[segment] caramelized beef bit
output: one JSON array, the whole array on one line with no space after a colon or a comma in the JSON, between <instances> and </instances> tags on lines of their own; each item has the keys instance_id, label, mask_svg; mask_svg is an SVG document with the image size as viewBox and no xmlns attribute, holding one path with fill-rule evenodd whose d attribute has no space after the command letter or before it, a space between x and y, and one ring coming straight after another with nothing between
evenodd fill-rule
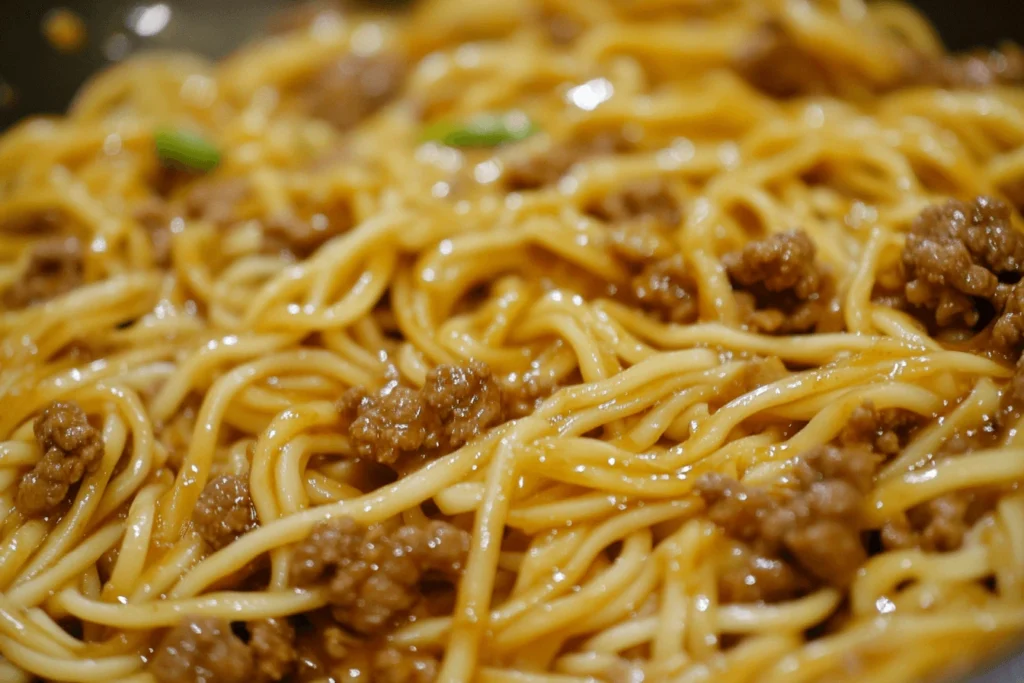
<instances>
[{"instance_id":1,"label":"caramelized beef bit","mask_svg":"<svg viewBox=\"0 0 1024 683\"><path fill-rule=\"evenodd\" d=\"M952 492L913 507L904 514L889 522L883 527L881 536L884 547L890 550L916 548L929 552L950 552L960 548L968 531L995 507L999 496L993 490L967 490Z\"/></svg>"},{"instance_id":2,"label":"caramelized beef bit","mask_svg":"<svg viewBox=\"0 0 1024 683\"><path fill-rule=\"evenodd\" d=\"M786 561L777 558L760 556L741 545L732 554L719 572L719 599L723 604L736 603L775 602L790 600L813 590L813 583L803 574Z\"/></svg>"},{"instance_id":3,"label":"caramelized beef bit","mask_svg":"<svg viewBox=\"0 0 1024 683\"><path fill-rule=\"evenodd\" d=\"M168 632L156 649L147 669L159 683L245 683L252 673L252 655L244 643L232 633L230 623L220 618L198 617L185 620Z\"/></svg>"},{"instance_id":4,"label":"caramelized beef bit","mask_svg":"<svg viewBox=\"0 0 1024 683\"><path fill-rule=\"evenodd\" d=\"M297 657L295 646L295 630L286 618L269 618L247 623L249 637L248 646L252 657L256 679L268 683L284 680L294 669Z\"/></svg>"},{"instance_id":5,"label":"caramelized beef bit","mask_svg":"<svg viewBox=\"0 0 1024 683\"><path fill-rule=\"evenodd\" d=\"M438 416L443 431L439 440L446 451L455 450L478 436L490 427L504 421L502 410L503 400L501 386L493 376L489 367L480 361L472 361L466 366L442 365L428 373L426 383L421 392L426 405Z\"/></svg>"},{"instance_id":6,"label":"caramelized beef bit","mask_svg":"<svg viewBox=\"0 0 1024 683\"><path fill-rule=\"evenodd\" d=\"M813 242L801 229L788 232L775 234L765 239L748 243L742 250L727 254L721 259L737 291L737 299L746 324L754 330L767 333L784 334L808 332L824 326L830 303L831 278L827 277L815 263L816 250Z\"/></svg>"},{"instance_id":7,"label":"caramelized beef bit","mask_svg":"<svg viewBox=\"0 0 1024 683\"><path fill-rule=\"evenodd\" d=\"M521 376L517 381L505 384L503 392L503 413L510 419L518 419L532 414L546 398L552 395L557 388L555 381L547 378L543 378L533 371Z\"/></svg>"},{"instance_id":8,"label":"caramelized beef bit","mask_svg":"<svg viewBox=\"0 0 1024 683\"><path fill-rule=\"evenodd\" d=\"M830 88L828 74L819 60L799 46L778 22L766 22L755 32L734 59L734 67L739 74L754 87L772 97L783 99L797 96L827 93Z\"/></svg>"},{"instance_id":9,"label":"caramelized beef bit","mask_svg":"<svg viewBox=\"0 0 1024 683\"><path fill-rule=\"evenodd\" d=\"M390 392L372 395L360 388L348 389L337 405L344 422L348 423L347 432L358 457L390 465L396 462L403 454L413 454L424 448L430 450L438 448L439 420L424 404L418 391L404 387L394 387Z\"/></svg>"},{"instance_id":10,"label":"caramelized beef bit","mask_svg":"<svg viewBox=\"0 0 1024 683\"><path fill-rule=\"evenodd\" d=\"M296 548L291 567L291 581L296 587L326 582L335 620L352 631L366 635L381 634L422 599L421 582L425 576L437 574L450 581L457 580L469 551L470 535L446 522L430 521L423 527L387 523L364 527L350 518L345 517L318 524L307 539Z\"/></svg>"},{"instance_id":11,"label":"caramelized beef bit","mask_svg":"<svg viewBox=\"0 0 1024 683\"><path fill-rule=\"evenodd\" d=\"M103 445L100 432L89 423L86 415L79 405L73 402L53 402L45 409L34 422L34 433L43 455L32 470L21 477L16 496L16 505L24 515L35 515L43 513L57 506L65 499L71 486L79 482L87 472L95 471L102 459Z\"/></svg>"},{"instance_id":12,"label":"caramelized beef bit","mask_svg":"<svg viewBox=\"0 0 1024 683\"><path fill-rule=\"evenodd\" d=\"M743 592L744 596L758 595L762 600L779 595L791 595L803 585L822 584L845 589L867 556L861 537L862 523L860 509L871 486L877 458L866 449L826 447L815 448L799 458L793 472L798 489L760 490L716 474L704 475L696 487L707 504L709 517L730 536L746 544L755 557L747 566L766 570L760 578L754 571L738 579L735 570L729 575L728 595L740 594L736 582L745 583L757 592L759 579L770 591L754 593ZM788 570L777 566L774 562L783 562L803 576L807 583L791 579Z\"/></svg>"},{"instance_id":13,"label":"caramelized beef bit","mask_svg":"<svg viewBox=\"0 0 1024 683\"><path fill-rule=\"evenodd\" d=\"M432 683L436 680L441 665L436 658L424 653L418 653L391 647L387 647L378 651L374 654L372 663L373 671L372 680L378 683Z\"/></svg>"},{"instance_id":14,"label":"caramelized beef bit","mask_svg":"<svg viewBox=\"0 0 1024 683\"><path fill-rule=\"evenodd\" d=\"M503 175L507 189L511 191L533 190L556 183L563 176L577 163L595 157L629 151L633 147L621 134L614 132L602 132L586 138L578 137L565 143L556 143L544 151L508 161Z\"/></svg>"},{"instance_id":15,"label":"caramelized beef bit","mask_svg":"<svg viewBox=\"0 0 1024 683\"><path fill-rule=\"evenodd\" d=\"M140 203L133 213L135 220L145 229L150 241L155 265L159 267L165 267L169 265L171 260L172 238L171 223L175 216L170 204L156 197L151 197Z\"/></svg>"},{"instance_id":16,"label":"caramelized beef bit","mask_svg":"<svg viewBox=\"0 0 1024 683\"><path fill-rule=\"evenodd\" d=\"M383 53L370 56L347 55L323 67L301 86L299 96L301 105L311 116L325 120L340 130L349 129L387 104L400 91L407 68L406 61L397 54Z\"/></svg>"},{"instance_id":17,"label":"caramelized beef bit","mask_svg":"<svg viewBox=\"0 0 1024 683\"><path fill-rule=\"evenodd\" d=\"M926 208L915 221L907 237L902 256L907 283L905 288L906 298L911 304L935 311L937 325L945 327L961 324L972 327L979 322L978 300L986 300L996 303L1007 296L1006 286L1000 286L1000 277L1018 278L1024 270L1024 236L1011 225L1009 208L999 200L979 196L969 203L952 200L943 205Z\"/></svg>"},{"instance_id":18,"label":"caramelized beef bit","mask_svg":"<svg viewBox=\"0 0 1024 683\"><path fill-rule=\"evenodd\" d=\"M741 251L727 254L723 260L731 279L740 286L747 287L760 286L769 292L778 293L790 290L800 299L807 299L820 288L820 274L814 263L816 249L814 244L804 231L795 230L772 235L765 239L748 243Z\"/></svg>"},{"instance_id":19,"label":"caramelized beef bit","mask_svg":"<svg viewBox=\"0 0 1024 683\"><path fill-rule=\"evenodd\" d=\"M1010 44L995 50L978 50L963 54L945 55L938 57L910 53L906 61L905 83L913 85L929 85L957 89L982 89L998 85L1017 85L1024 81L1024 52L1018 46Z\"/></svg>"},{"instance_id":20,"label":"caramelized beef bit","mask_svg":"<svg viewBox=\"0 0 1024 683\"><path fill-rule=\"evenodd\" d=\"M44 302L71 291L80 286L84 280L84 254L82 246L78 239L73 237L52 237L40 241L31 247L27 265L21 276L5 294L4 303L9 309L18 309Z\"/></svg>"},{"instance_id":21,"label":"caramelized beef bit","mask_svg":"<svg viewBox=\"0 0 1024 683\"><path fill-rule=\"evenodd\" d=\"M233 476L221 476L207 483L197 502L193 516L193 522L199 534L214 551L218 550L228 545L242 535L252 530L258 525L255 510L251 501L248 483L243 479Z\"/></svg>"},{"instance_id":22,"label":"caramelized beef bit","mask_svg":"<svg viewBox=\"0 0 1024 683\"><path fill-rule=\"evenodd\" d=\"M631 283L633 300L644 310L654 314L664 321L674 323L688 323L696 320L698 313L698 306L695 281L687 272L682 255L678 254L670 258L657 261L644 266L638 275L634 276Z\"/></svg>"},{"instance_id":23,"label":"caramelized beef bit","mask_svg":"<svg viewBox=\"0 0 1024 683\"><path fill-rule=\"evenodd\" d=\"M598 219L611 223L622 223L639 219L650 219L667 228L676 228L682 218L678 203L665 182L659 179L651 179L628 183L618 191L597 199L587 207L587 212Z\"/></svg>"},{"instance_id":24,"label":"caramelized beef bit","mask_svg":"<svg viewBox=\"0 0 1024 683\"><path fill-rule=\"evenodd\" d=\"M265 221L263 233L263 251L269 253L288 252L300 259L305 259L314 253L325 243L334 237L348 230L352 225L352 216L347 210L330 218L322 214L318 214L309 220L305 220L293 215L279 216Z\"/></svg>"},{"instance_id":25,"label":"caramelized beef bit","mask_svg":"<svg viewBox=\"0 0 1024 683\"><path fill-rule=\"evenodd\" d=\"M358 457L390 465L407 455L439 455L453 451L505 419L502 407L505 401L501 387L486 365L476 360L465 366L439 366L428 373L426 384L420 391L398 386L374 395L362 389L351 389L342 397L338 407Z\"/></svg>"},{"instance_id":26,"label":"caramelized beef bit","mask_svg":"<svg viewBox=\"0 0 1024 683\"><path fill-rule=\"evenodd\" d=\"M1017 355L1024 344L1024 284L1019 282L1007 292L999 314L992 328L991 342L994 347L1006 354L1013 356ZM1005 291L1006 287L1001 287Z\"/></svg>"},{"instance_id":27,"label":"caramelized beef bit","mask_svg":"<svg viewBox=\"0 0 1024 683\"><path fill-rule=\"evenodd\" d=\"M204 220L219 226L227 226L238 220L238 207L250 193L249 182L243 178L201 180L194 184L184 196L184 208L188 218Z\"/></svg>"},{"instance_id":28,"label":"caramelized beef bit","mask_svg":"<svg viewBox=\"0 0 1024 683\"><path fill-rule=\"evenodd\" d=\"M848 418L847 423L839 435L838 442L845 446L864 445L886 456L895 456L905 446L910 432L920 424L920 417L908 411L897 409L876 409L871 401L867 401L855 409Z\"/></svg>"}]
</instances>

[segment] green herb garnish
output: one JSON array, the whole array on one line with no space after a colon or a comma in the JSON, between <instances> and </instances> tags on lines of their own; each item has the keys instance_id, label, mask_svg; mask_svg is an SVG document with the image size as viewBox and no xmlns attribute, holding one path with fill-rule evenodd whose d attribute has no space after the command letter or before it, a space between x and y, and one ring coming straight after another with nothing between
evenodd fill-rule
<instances>
[{"instance_id":1,"label":"green herb garnish","mask_svg":"<svg viewBox=\"0 0 1024 683\"><path fill-rule=\"evenodd\" d=\"M154 137L155 146L158 156L164 164L199 172L207 172L215 168L220 163L220 154L218 150L210 141L195 133L178 129L163 128L157 131Z\"/></svg>"},{"instance_id":2,"label":"green herb garnish","mask_svg":"<svg viewBox=\"0 0 1024 683\"><path fill-rule=\"evenodd\" d=\"M440 122L428 127L423 134L423 140L437 142L454 147L490 147L522 140L537 132L539 128L521 111L497 115L490 114L478 116L466 122Z\"/></svg>"}]
</instances>

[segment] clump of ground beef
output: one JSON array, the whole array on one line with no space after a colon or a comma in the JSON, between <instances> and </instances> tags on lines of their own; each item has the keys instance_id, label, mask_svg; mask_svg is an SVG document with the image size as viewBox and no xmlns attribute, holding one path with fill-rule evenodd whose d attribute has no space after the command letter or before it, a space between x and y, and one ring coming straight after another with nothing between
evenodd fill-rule
<instances>
[{"instance_id":1,"label":"clump of ground beef","mask_svg":"<svg viewBox=\"0 0 1024 683\"><path fill-rule=\"evenodd\" d=\"M595 157L630 151L633 146L620 133L605 131L589 135L581 135L563 143L555 143L545 150L509 160L505 166L503 177L506 188L511 191L533 190L554 184L576 164Z\"/></svg>"},{"instance_id":2,"label":"clump of ground beef","mask_svg":"<svg viewBox=\"0 0 1024 683\"><path fill-rule=\"evenodd\" d=\"M804 333L822 329L827 322L831 304L831 280L815 262L816 248L809 236L801 230L793 230L748 243L741 250L726 254L722 260L735 289L738 302L746 325L756 331L773 334Z\"/></svg>"},{"instance_id":3,"label":"clump of ground beef","mask_svg":"<svg viewBox=\"0 0 1024 683\"><path fill-rule=\"evenodd\" d=\"M922 423L920 416L906 410L894 409L876 409L872 402L868 401L855 408L847 419L847 423L839 434L838 442L843 445L866 445L874 451L886 456L896 456L906 444L911 432Z\"/></svg>"},{"instance_id":4,"label":"clump of ground beef","mask_svg":"<svg viewBox=\"0 0 1024 683\"><path fill-rule=\"evenodd\" d=\"M347 130L379 110L398 94L404 81L407 68L406 60L399 55L387 51L372 56L346 55L327 64L298 86L299 105L311 116L325 120L340 130Z\"/></svg>"},{"instance_id":5,"label":"clump of ground beef","mask_svg":"<svg viewBox=\"0 0 1024 683\"><path fill-rule=\"evenodd\" d=\"M993 509L999 495L993 490L964 490L949 493L915 506L883 526L881 536L883 547L890 550L916 548L929 552L943 552L954 551L960 548L968 531L983 517Z\"/></svg>"},{"instance_id":6,"label":"clump of ground beef","mask_svg":"<svg viewBox=\"0 0 1024 683\"><path fill-rule=\"evenodd\" d=\"M914 222L903 249L902 261L906 278L905 294L909 303L934 312L936 322L941 328L960 324L971 328L980 321L979 303L986 300L1000 309L1010 294L1010 285L1002 283L1000 279L1018 279L1024 270L1024 236L1011 225L1009 208L999 200L979 196L969 203L951 200L942 205L926 208Z\"/></svg>"},{"instance_id":7,"label":"clump of ground beef","mask_svg":"<svg viewBox=\"0 0 1024 683\"><path fill-rule=\"evenodd\" d=\"M84 250L79 240L74 237L51 237L39 241L30 248L27 264L20 277L4 294L4 305L11 309L20 309L35 304L42 303L73 290L84 283Z\"/></svg>"},{"instance_id":8,"label":"clump of ground beef","mask_svg":"<svg viewBox=\"0 0 1024 683\"><path fill-rule=\"evenodd\" d=\"M347 629L362 635L378 635L390 628L398 618L409 612L422 598L421 582L430 577L454 582L460 575L469 550L470 538L468 533L443 521L431 521L423 526L383 523L366 527L346 517L319 523L307 539L295 549L291 567L291 583L298 586L326 583L335 620Z\"/></svg>"},{"instance_id":9,"label":"clump of ground beef","mask_svg":"<svg viewBox=\"0 0 1024 683\"><path fill-rule=\"evenodd\" d=\"M255 677L259 681L268 683L286 680L294 669L298 655L295 646L296 631L286 618L269 618L247 623L246 628L249 635L248 647L252 658Z\"/></svg>"},{"instance_id":10,"label":"clump of ground beef","mask_svg":"<svg viewBox=\"0 0 1024 683\"><path fill-rule=\"evenodd\" d=\"M671 239L671 231L678 227L681 219L681 210L678 202L664 181L653 179L632 183L589 204L586 212L608 224L611 251L631 274L628 284L620 293L623 300L666 322L685 323L694 321L698 315L696 282L687 269L685 261Z\"/></svg>"},{"instance_id":11,"label":"clump of ground beef","mask_svg":"<svg viewBox=\"0 0 1024 683\"><path fill-rule=\"evenodd\" d=\"M358 457L389 465L394 464L403 456L444 454L456 449L505 419L503 408L505 402L501 385L484 362L471 361L465 365L442 365L429 372L424 386L419 390L398 386L374 394L358 387L347 391L339 403L339 411Z\"/></svg>"},{"instance_id":12,"label":"clump of ground beef","mask_svg":"<svg viewBox=\"0 0 1024 683\"><path fill-rule=\"evenodd\" d=\"M156 649L149 663L148 670L159 683L245 683L252 675L252 654L244 642L233 634L230 623L220 618L199 617L185 620L168 632Z\"/></svg>"},{"instance_id":13,"label":"clump of ground beef","mask_svg":"<svg viewBox=\"0 0 1024 683\"><path fill-rule=\"evenodd\" d=\"M619 190L598 198L587 206L587 213L603 221L610 223L622 223L639 220L650 219L667 228L676 228L682 218L678 202L664 181L656 178L627 183Z\"/></svg>"},{"instance_id":14,"label":"clump of ground beef","mask_svg":"<svg viewBox=\"0 0 1024 683\"><path fill-rule=\"evenodd\" d=\"M707 474L697 482L697 489L708 506L708 516L733 539L742 544L738 559L723 574L721 589L723 600L779 600L804 593L815 585L847 587L868 555L860 535L864 528L861 512L865 497L870 489L878 458L867 449L824 446L815 449L798 458L792 474L796 488L758 489L717 474Z\"/></svg>"},{"instance_id":15,"label":"clump of ground beef","mask_svg":"<svg viewBox=\"0 0 1024 683\"><path fill-rule=\"evenodd\" d=\"M758 27L735 57L733 65L737 72L755 88L772 97L783 99L799 96L828 93L831 89L829 74L820 61L798 44L777 21L769 21Z\"/></svg>"},{"instance_id":16,"label":"clump of ground beef","mask_svg":"<svg viewBox=\"0 0 1024 683\"><path fill-rule=\"evenodd\" d=\"M52 509L63 501L71 487L82 479L86 473L94 471L101 461L103 453L103 442L99 431L89 423L87 416L78 404L73 402L54 402L44 409L33 425L35 437L44 454L33 469L21 477L16 496L16 505L25 515L37 515Z\"/></svg>"},{"instance_id":17,"label":"clump of ground beef","mask_svg":"<svg viewBox=\"0 0 1024 683\"><path fill-rule=\"evenodd\" d=\"M908 52L905 61L903 85L928 85L947 88L977 90L999 85L1017 85L1024 81L1024 52L1017 45L1007 44L998 49L978 50L962 54L943 55L938 57L921 55L915 52Z\"/></svg>"},{"instance_id":18,"label":"clump of ground beef","mask_svg":"<svg viewBox=\"0 0 1024 683\"><path fill-rule=\"evenodd\" d=\"M218 550L228 545L242 535L254 529L257 525L257 517L250 495L248 482L241 478L227 475L215 478L206 485L197 502L193 515L193 522L199 534L213 550Z\"/></svg>"},{"instance_id":19,"label":"clump of ground beef","mask_svg":"<svg viewBox=\"0 0 1024 683\"><path fill-rule=\"evenodd\" d=\"M657 260L647 264L631 280L631 297L641 308L667 322L678 323L693 322L698 316L699 311L696 282L687 269L681 253L669 258Z\"/></svg>"},{"instance_id":20,"label":"clump of ground beef","mask_svg":"<svg viewBox=\"0 0 1024 683\"><path fill-rule=\"evenodd\" d=\"M353 219L349 206L345 204L332 211L330 216L323 214L318 214L307 220L294 215L284 215L264 220L262 250L267 253L287 252L299 259L305 259L314 253L325 243L334 237L347 231L352 225Z\"/></svg>"}]
</instances>

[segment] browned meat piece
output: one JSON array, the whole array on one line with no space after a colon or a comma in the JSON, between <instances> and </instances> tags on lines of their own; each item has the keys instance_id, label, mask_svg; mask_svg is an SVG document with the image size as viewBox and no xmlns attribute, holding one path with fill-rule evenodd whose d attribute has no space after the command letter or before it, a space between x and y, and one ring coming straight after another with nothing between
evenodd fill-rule
<instances>
[{"instance_id":1,"label":"browned meat piece","mask_svg":"<svg viewBox=\"0 0 1024 683\"><path fill-rule=\"evenodd\" d=\"M427 654L412 652L392 647L387 647L375 653L373 659L373 675L372 680L378 683L432 683L436 680L440 667L437 659Z\"/></svg>"},{"instance_id":2,"label":"browned meat piece","mask_svg":"<svg viewBox=\"0 0 1024 683\"><path fill-rule=\"evenodd\" d=\"M17 309L44 302L73 290L84 282L84 251L78 239L73 237L52 237L40 241L31 248L27 265L22 275L5 294L4 303L8 308Z\"/></svg>"},{"instance_id":3,"label":"browned meat piece","mask_svg":"<svg viewBox=\"0 0 1024 683\"><path fill-rule=\"evenodd\" d=\"M658 179L630 182L620 190L596 200L587 207L588 213L604 221L611 223L622 223L639 219L652 219L665 228L676 228L681 220L681 214L678 202L664 181Z\"/></svg>"},{"instance_id":4,"label":"browned meat piece","mask_svg":"<svg viewBox=\"0 0 1024 683\"><path fill-rule=\"evenodd\" d=\"M197 502L193 516L193 522L199 534L213 550L218 550L228 545L242 535L252 530L258 525L255 510L251 501L248 483L243 479L233 476L221 476L207 483Z\"/></svg>"},{"instance_id":5,"label":"browned meat piece","mask_svg":"<svg viewBox=\"0 0 1024 683\"><path fill-rule=\"evenodd\" d=\"M791 595L814 583L845 588L867 556L861 537L862 526L861 511L865 496L870 489L877 458L866 449L827 447L816 448L800 457L792 473L798 489L758 490L716 474L705 475L697 484L697 489L707 504L709 517L732 537L746 544L755 558L748 566L759 570L738 579L734 568L729 574L729 585L724 587L729 595L759 596L761 600L778 595ZM736 581L752 586L752 592L740 591ZM787 563L791 569L776 566L775 562ZM803 576L800 580L794 578L789 569ZM758 588L758 581L764 581L765 591Z\"/></svg>"},{"instance_id":6,"label":"browned meat piece","mask_svg":"<svg viewBox=\"0 0 1024 683\"><path fill-rule=\"evenodd\" d=\"M784 334L808 332L823 327L829 313L831 281L815 263L816 250L813 242L801 229L788 232L775 234L765 239L748 243L740 251L727 254L721 259L737 291L737 301L746 324L754 330L769 333Z\"/></svg>"},{"instance_id":7,"label":"browned meat piece","mask_svg":"<svg viewBox=\"0 0 1024 683\"><path fill-rule=\"evenodd\" d=\"M503 421L502 407L503 401L501 386L494 377L489 367L478 361L472 361L466 366L441 365L430 372L421 393L426 405L439 417L443 432L440 441L446 451L457 449L477 436L491 426Z\"/></svg>"},{"instance_id":8,"label":"browned meat piece","mask_svg":"<svg viewBox=\"0 0 1024 683\"><path fill-rule=\"evenodd\" d=\"M404 80L407 67L405 60L397 54L382 53L377 55L366 57L354 55L347 55L326 65L300 86L299 99L304 110L314 117L323 119L341 130L350 128L383 107L398 93Z\"/></svg>"},{"instance_id":9,"label":"browned meat piece","mask_svg":"<svg viewBox=\"0 0 1024 683\"><path fill-rule=\"evenodd\" d=\"M245 683L252 672L252 656L245 644L233 634L229 623L221 618L198 617L184 620L168 632L156 649L149 663L148 670L159 683Z\"/></svg>"},{"instance_id":10,"label":"browned meat piece","mask_svg":"<svg viewBox=\"0 0 1024 683\"><path fill-rule=\"evenodd\" d=\"M168 203L156 197L152 197L141 202L134 212L134 217L146 231L149 237L153 254L154 263L160 267L166 267L171 261L172 234L170 225L175 216L174 212Z\"/></svg>"},{"instance_id":11,"label":"browned meat piece","mask_svg":"<svg viewBox=\"0 0 1024 683\"><path fill-rule=\"evenodd\" d=\"M248 645L253 660L256 679L268 683L284 680L294 669L297 656L295 645L295 630L286 618L270 618L247 623L249 637Z\"/></svg>"},{"instance_id":12,"label":"browned meat piece","mask_svg":"<svg viewBox=\"0 0 1024 683\"><path fill-rule=\"evenodd\" d=\"M652 262L647 265L631 281L633 300L643 309L656 315L666 322L679 323L693 322L699 314L695 280L687 273L683 257L678 254L670 258Z\"/></svg>"},{"instance_id":13,"label":"browned meat piece","mask_svg":"<svg viewBox=\"0 0 1024 683\"><path fill-rule=\"evenodd\" d=\"M426 384L420 391L399 386L372 396L362 389L349 389L339 403L339 409L358 457L375 460L384 464L394 464L404 455L439 455L455 450L491 427L504 421L502 388L486 365L476 360L465 366L439 366L428 373Z\"/></svg>"},{"instance_id":14,"label":"browned meat piece","mask_svg":"<svg viewBox=\"0 0 1024 683\"><path fill-rule=\"evenodd\" d=\"M510 419L517 419L532 414L542 402L556 390L557 386L553 380L542 378L535 372L523 374L516 382L504 384L503 396L504 414Z\"/></svg>"},{"instance_id":15,"label":"browned meat piece","mask_svg":"<svg viewBox=\"0 0 1024 683\"><path fill-rule=\"evenodd\" d=\"M796 230L772 235L765 239L748 243L741 251L728 254L722 260L732 280L739 285L745 287L759 286L772 293L778 293L790 290L800 299L807 299L819 289L821 276L814 262L816 250L813 242L803 231Z\"/></svg>"},{"instance_id":16,"label":"browned meat piece","mask_svg":"<svg viewBox=\"0 0 1024 683\"><path fill-rule=\"evenodd\" d=\"M595 157L629 151L633 146L618 132L599 132L588 138L581 137L562 143L556 143L544 151L519 158L510 160L507 164L503 175L506 186L510 191L533 190L555 183L577 163Z\"/></svg>"},{"instance_id":17,"label":"browned meat piece","mask_svg":"<svg viewBox=\"0 0 1024 683\"><path fill-rule=\"evenodd\" d=\"M554 8L544 6L540 14L540 20L545 33L552 42L557 45L569 45L582 34L584 28L578 20Z\"/></svg>"},{"instance_id":18,"label":"browned meat piece","mask_svg":"<svg viewBox=\"0 0 1024 683\"><path fill-rule=\"evenodd\" d=\"M380 524L366 528L350 518L345 517L318 524L308 538L297 547L292 561L291 581L296 587L327 582L335 620L347 628L365 635L379 634L391 626L395 620L413 608L421 599L420 583L425 575L437 573L453 582L460 573L469 549L470 538L467 533L444 522L432 521L422 528L410 525Z\"/></svg>"},{"instance_id":19,"label":"browned meat piece","mask_svg":"<svg viewBox=\"0 0 1024 683\"><path fill-rule=\"evenodd\" d=\"M978 300L995 301L1006 296L1005 288L1000 288L1000 275L1020 275L1024 270L1024 236L1011 225L1009 208L999 200L979 196L969 203L952 200L943 205L926 208L915 221L907 237L902 257L907 282L905 290L907 299L911 304L935 311L936 321L941 328L961 323L971 328L979 322Z\"/></svg>"},{"instance_id":20,"label":"browned meat piece","mask_svg":"<svg viewBox=\"0 0 1024 683\"><path fill-rule=\"evenodd\" d=\"M336 212L330 217L319 213L308 221L292 215L281 216L265 221L263 233L263 252L270 253L288 252L300 259L305 259L315 252L327 241L351 228L353 218L346 206L344 211Z\"/></svg>"},{"instance_id":21,"label":"browned meat piece","mask_svg":"<svg viewBox=\"0 0 1024 683\"><path fill-rule=\"evenodd\" d=\"M984 516L993 509L998 499L997 493L990 490L968 490L949 493L909 509L906 514L892 520L883 527L881 536L884 548L891 549L919 548L927 552L950 552L960 548L968 531Z\"/></svg>"},{"instance_id":22,"label":"browned meat piece","mask_svg":"<svg viewBox=\"0 0 1024 683\"><path fill-rule=\"evenodd\" d=\"M734 67L739 74L754 87L775 98L785 98L830 92L829 76L822 63L796 43L778 22L767 22L755 32L734 59Z\"/></svg>"},{"instance_id":23,"label":"browned meat piece","mask_svg":"<svg viewBox=\"0 0 1024 683\"><path fill-rule=\"evenodd\" d=\"M760 556L741 545L736 551L727 556L727 560L720 569L718 583L720 603L735 603L775 602L793 599L809 592L813 589L813 583L797 569L782 559Z\"/></svg>"},{"instance_id":24,"label":"browned meat piece","mask_svg":"<svg viewBox=\"0 0 1024 683\"><path fill-rule=\"evenodd\" d=\"M16 496L16 505L24 515L34 515L46 512L61 503L67 495L70 487L80 481L86 473L94 471L101 461L103 453L103 443L100 432L88 422L88 418L79 405L73 402L53 402L45 409L34 422L34 433L43 455L32 470L21 477Z\"/></svg>"},{"instance_id":25,"label":"browned meat piece","mask_svg":"<svg viewBox=\"0 0 1024 683\"><path fill-rule=\"evenodd\" d=\"M992 345L1006 354L1016 355L1024 343L1024 285L1018 283L1006 293L1001 312L998 316L992 328ZM1008 289L1001 286L1002 290Z\"/></svg>"},{"instance_id":26,"label":"browned meat piece","mask_svg":"<svg viewBox=\"0 0 1024 683\"><path fill-rule=\"evenodd\" d=\"M929 85L957 89L982 89L997 85L1016 85L1024 81L1024 52L1017 45L1005 45L997 50L978 50L964 54L944 55L940 57L934 57L911 53L906 60L905 83L911 85Z\"/></svg>"},{"instance_id":27,"label":"browned meat piece","mask_svg":"<svg viewBox=\"0 0 1024 683\"><path fill-rule=\"evenodd\" d=\"M908 411L896 409L877 410L869 400L852 412L838 438L839 443L846 446L865 445L886 456L892 456L898 454L907 441L910 433L921 423L920 417Z\"/></svg>"},{"instance_id":28,"label":"browned meat piece","mask_svg":"<svg viewBox=\"0 0 1024 683\"><path fill-rule=\"evenodd\" d=\"M395 464L403 454L413 454L421 449L436 450L439 446L440 419L425 406L419 391L404 387L396 387L386 394L372 395L360 388L349 389L343 396L338 406L344 422L348 423L347 431L358 457L375 460L384 464Z\"/></svg>"},{"instance_id":29,"label":"browned meat piece","mask_svg":"<svg viewBox=\"0 0 1024 683\"><path fill-rule=\"evenodd\" d=\"M243 178L228 178L226 179L215 179L201 180L192 185L184 197L184 207L188 218L204 220L219 226L227 226L239 220L238 207L250 193L249 182Z\"/></svg>"}]
</instances>

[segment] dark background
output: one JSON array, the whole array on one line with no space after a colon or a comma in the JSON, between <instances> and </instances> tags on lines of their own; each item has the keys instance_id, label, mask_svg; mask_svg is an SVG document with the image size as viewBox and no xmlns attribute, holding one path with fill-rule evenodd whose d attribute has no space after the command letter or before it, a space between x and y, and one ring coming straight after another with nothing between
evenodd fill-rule
<instances>
[{"instance_id":1,"label":"dark background","mask_svg":"<svg viewBox=\"0 0 1024 683\"><path fill-rule=\"evenodd\" d=\"M171 48L196 52L218 58L264 29L276 14L296 0L162 0L171 12L166 28L154 37L142 38L126 24L134 9L158 4L159 0L0 0L0 130L31 113L61 113L85 78L111 62L120 48L127 48L127 54L143 49ZM936 25L949 48L964 49L1013 40L1024 45L1024 0L915 0ZM47 11L62 6L72 10L86 22L87 41L80 51L67 55L48 46L40 29ZM997 664L990 671L973 676L968 683L1024 683L1024 650L1017 657ZM13 103L2 105L5 86L14 92ZM402 0L374 0L380 4L401 4Z\"/></svg>"}]
</instances>

